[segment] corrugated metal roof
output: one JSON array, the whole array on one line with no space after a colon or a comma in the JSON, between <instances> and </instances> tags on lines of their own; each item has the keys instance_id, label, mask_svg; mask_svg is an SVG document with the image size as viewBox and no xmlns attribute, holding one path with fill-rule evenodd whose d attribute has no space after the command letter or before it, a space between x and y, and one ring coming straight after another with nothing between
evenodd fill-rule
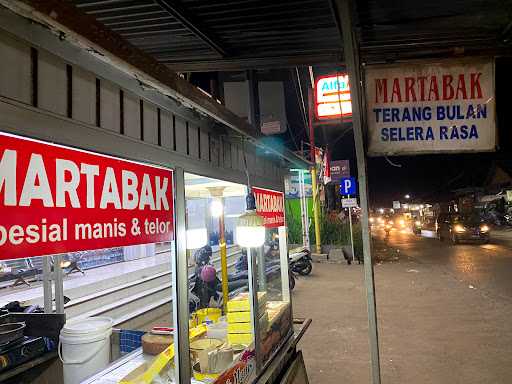
<instances>
[{"instance_id":1,"label":"corrugated metal roof","mask_svg":"<svg viewBox=\"0 0 512 384\"><path fill-rule=\"evenodd\" d=\"M300 62L302 56L304 65L310 62L341 62L341 41L328 0L292 0L286 1L264 0L160 0L156 1L146 0L78 0L74 2L79 9L93 16L136 46L151 54L159 60L178 70L186 70L182 63L230 60L237 59L266 58L278 64L280 58L296 57L295 62ZM286 64L286 60L282 60L281 65ZM196 28L191 30L190 24Z\"/></svg>"},{"instance_id":2,"label":"corrugated metal roof","mask_svg":"<svg viewBox=\"0 0 512 384\"><path fill-rule=\"evenodd\" d=\"M437 0L421 1L393 0L387 1L367 0L357 2L358 23L362 57L377 57L390 58L394 55L402 57L425 55L437 55L457 48L459 54L473 50L477 53L484 53L489 50L499 50L507 48L506 41L507 27L511 23L512 9L512 0Z\"/></svg>"},{"instance_id":3,"label":"corrugated metal roof","mask_svg":"<svg viewBox=\"0 0 512 384\"><path fill-rule=\"evenodd\" d=\"M330 63L342 62L342 40L333 12L336 0L99 0L74 0L79 9L91 15L136 46L178 71L199 70L221 70L250 67ZM361 0L356 2L355 26L357 25L363 59L383 59L445 54L496 50L500 52L509 48L512 7L512 0L432 0L420 2L405 0Z\"/></svg>"}]
</instances>

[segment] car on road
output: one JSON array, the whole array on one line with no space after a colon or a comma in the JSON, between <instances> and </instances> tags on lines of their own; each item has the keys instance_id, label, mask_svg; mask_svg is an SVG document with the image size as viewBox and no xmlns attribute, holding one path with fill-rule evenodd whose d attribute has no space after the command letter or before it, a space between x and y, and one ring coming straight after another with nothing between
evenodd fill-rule
<instances>
[{"instance_id":1,"label":"car on road","mask_svg":"<svg viewBox=\"0 0 512 384\"><path fill-rule=\"evenodd\" d=\"M482 243L486 243L489 242L490 234L490 227L486 224L478 213L470 213L466 214L458 213L440 213L436 221L437 235L441 241L448 239L452 241L452 243L456 244L462 241L474 241Z\"/></svg>"}]
</instances>

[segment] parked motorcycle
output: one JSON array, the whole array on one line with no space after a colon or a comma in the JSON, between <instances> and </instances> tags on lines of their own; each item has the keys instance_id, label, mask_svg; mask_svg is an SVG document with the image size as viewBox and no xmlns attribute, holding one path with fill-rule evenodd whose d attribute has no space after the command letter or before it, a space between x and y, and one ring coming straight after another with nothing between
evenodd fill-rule
<instances>
[{"instance_id":1,"label":"parked motorcycle","mask_svg":"<svg viewBox=\"0 0 512 384\"><path fill-rule=\"evenodd\" d=\"M311 273L313 268L312 263L311 252L306 248L300 248L299 250L295 250L294 252L289 254L289 266L290 270L300 275L305 276Z\"/></svg>"}]
</instances>

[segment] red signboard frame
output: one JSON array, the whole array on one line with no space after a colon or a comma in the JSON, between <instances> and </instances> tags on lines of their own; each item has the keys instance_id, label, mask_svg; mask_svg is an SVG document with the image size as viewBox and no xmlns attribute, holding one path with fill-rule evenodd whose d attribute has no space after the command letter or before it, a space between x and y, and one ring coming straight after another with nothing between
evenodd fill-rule
<instances>
[{"instance_id":1,"label":"red signboard frame","mask_svg":"<svg viewBox=\"0 0 512 384\"><path fill-rule=\"evenodd\" d=\"M2 214L0 218L0 259L11 259L131 245L170 241L174 235L174 181L172 169L146 164L0 132L0 207Z\"/></svg>"},{"instance_id":2,"label":"red signboard frame","mask_svg":"<svg viewBox=\"0 0 512 384\"><path fill-rule=\"evenodd\" d=\"M262 188L255 187L251 188L256 200L256 212L264 218L264 225L268 228L274 228L286 225L285 224L284 199L284 194L285 193Z\"/></svg>"}]
</instances>

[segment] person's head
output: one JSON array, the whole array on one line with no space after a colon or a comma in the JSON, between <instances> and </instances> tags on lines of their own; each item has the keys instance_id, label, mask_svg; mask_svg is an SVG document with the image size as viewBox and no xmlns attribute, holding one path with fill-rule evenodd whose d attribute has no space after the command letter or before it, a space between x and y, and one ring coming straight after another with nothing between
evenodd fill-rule
<instances>
[{"instance_id":1,"label":"person's head","mask_svg":"<svg viewBox=\"0 0 512 384\"><path fill-rule=\"evenodd\" d=\"M206 265L201 268L200 276L202 280L207 283L210 283L215 281L216 277L216 270L213 266L209 265Z\"/></svg>"},{"instance_id":2,"label":"person's head","mask_svg":"<svg viewBox=\"0 0 512 384\"><path fill-rule=\"evenodd\" d=\"M211 246L207 245L204 246L196 251L194 256L196 264L199 265L205 265L209 263L212 255L212 250Z\"/></svg>"}]
</instances>

